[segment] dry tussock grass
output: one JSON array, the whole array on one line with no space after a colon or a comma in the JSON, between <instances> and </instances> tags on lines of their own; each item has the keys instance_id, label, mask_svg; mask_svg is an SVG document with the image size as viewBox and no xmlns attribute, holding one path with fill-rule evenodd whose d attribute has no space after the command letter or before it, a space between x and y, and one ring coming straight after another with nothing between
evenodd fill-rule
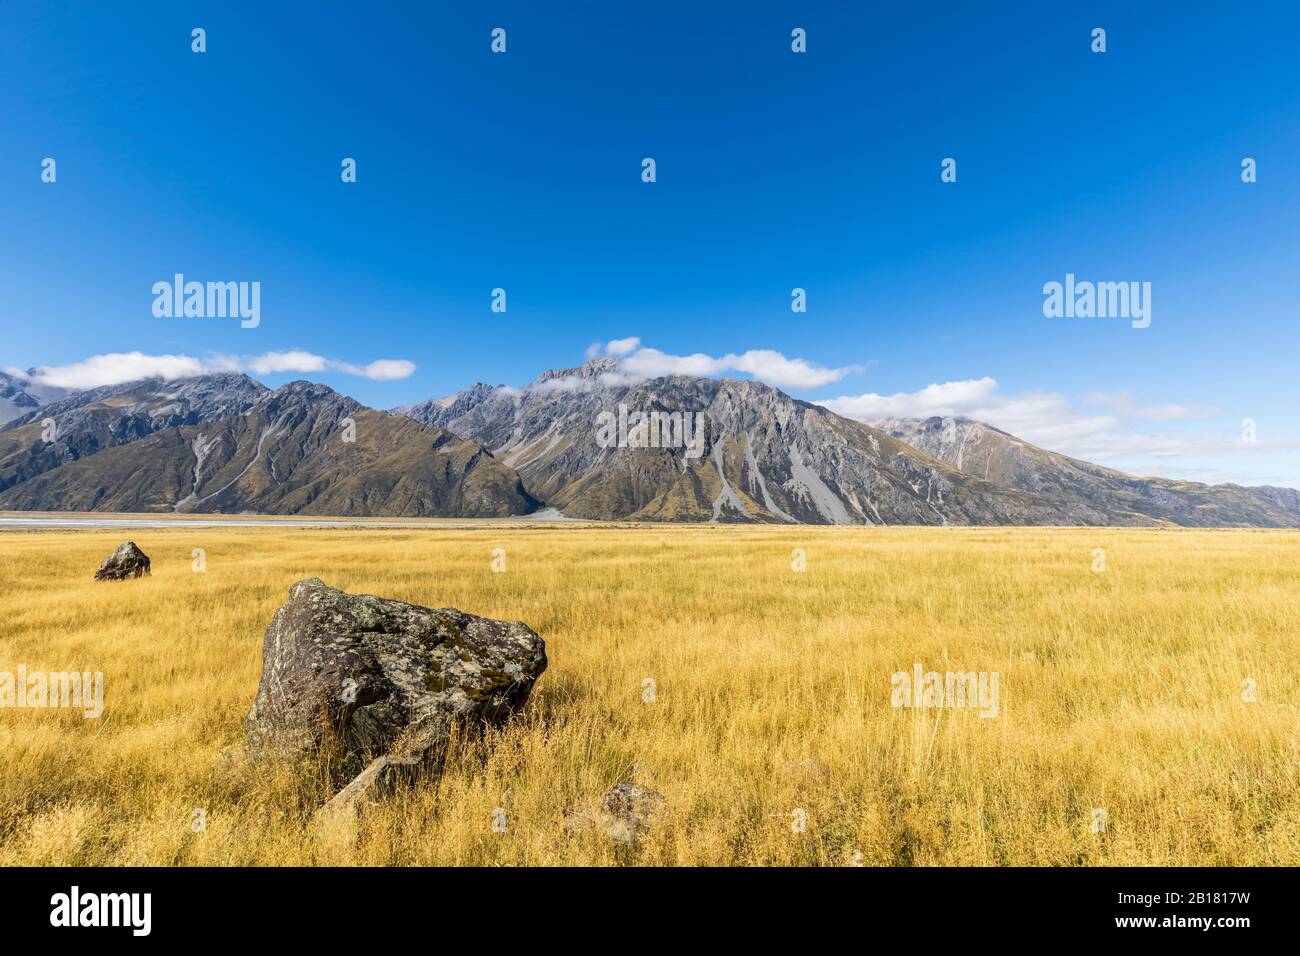
<instances>
[{"instance_id":1,"label":"dry tussock grass","mask_svg":"<svg viewBox=\"0 0 1300 956\"><path fill-rule=\"evenodd\" d=\"M66 710L0 710L0 864L843 864L856 858L867 864L1300 864L1300 535L1288 532L1078 529L582 528L548 527L417 530L172 528L131 533L153 561L153 577L114 585L91 582L97 563L126 536L122 531L0 532L0 670L103 671L107 706L97 721ZM292 583L310 575L345 589L528 622L545 638L551 663L524 715L483 739L458 739L441 776L402 789L363 815L354 844L314 840L310 815L329 796L325 766L251 766L242 755L242 719L257 688L262 632ZM564 812L629 779L664 792L670 808L653 834L632 849L562 830ZM929 670L998 671L1002 713L891 708L890 675L920 660ZM508 571L491 573L491 549L505 547ZM191 572L191 548L206 549L207 573ZM1107 832L1091 832L1092 807L1107 810ZM807 550L807 572L791 572L792 548ZM492 832L492 810L507 809L507 832ZM1107 571L1092 573L1093 548L1106 549ZM193 809L206 811L206 833L191 830ZM644 678L655 680L656 702L642 703ZM793 810L806 812L807 832L792 832ZM1256 681L1258 701L1242 700L1244 679Z\"/></svg>"}]
</instances>

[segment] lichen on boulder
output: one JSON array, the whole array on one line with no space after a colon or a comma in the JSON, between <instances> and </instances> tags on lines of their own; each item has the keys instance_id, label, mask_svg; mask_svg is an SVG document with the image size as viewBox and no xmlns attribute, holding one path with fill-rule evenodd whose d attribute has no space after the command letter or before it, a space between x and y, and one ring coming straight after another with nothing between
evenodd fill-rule
<instances>
[{"instance_id":1,"label":"lichen on boulder","mask_svg":"<svg viewBox=\"0 0 1300 956\"><path fill-rule=\"evenodd\" d=\"M250 746L257 754L300 755L317 751L329 740L347 757L370 761L386 756L407 766L443 748L453 723L482 726L501 723L523 706L547 664L544 641L525 624L480 617L451 608L434 609L371 595L348 594L311 577L292 586L287 602L276 612L264 635L262 678L245 724Z\"/></svg>"}]
</instances>

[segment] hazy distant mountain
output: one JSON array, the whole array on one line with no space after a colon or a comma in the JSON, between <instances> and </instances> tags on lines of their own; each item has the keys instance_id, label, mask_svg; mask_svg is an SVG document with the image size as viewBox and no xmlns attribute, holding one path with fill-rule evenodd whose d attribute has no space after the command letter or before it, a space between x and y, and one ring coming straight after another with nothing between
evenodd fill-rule
<instances>
[{"instance_id":1,"label":"hazy distant mountain","mask_svg":"<svg viewBox=\"0 0 1300 956\"><path fill-rule=\"evenodd\" d=\"M496 516L529 512L538 504L525 493L517 475L474 444L444 431L363 407L322 385L298 381L271 392L248 380L261 391L251 403L241 385L228 391L229 382L210 382L209 398L226 397L242 410L198 424L161 429L66 462L0 491L0 509L147 512L242 512L358 516ZM82 420L97 429L105 399L95 399L82 407L94 413Z\"/></svg>"},{"instance_id":2,"label":"hazy distant mountain","mask_svg":"<svg viewBox=\"0 0 1300 956\"><path fill-rule=\"evenodd\" d=\"M0 425L26 414L51 401L57 400L67 394L67 390L37 384L25 376L7 373L0 369Z\"/></svg>"},{"instance_id":3,"label":"hazy distant mountain","mask_svg":"<svg viewBox=\"0 0 1300 956\"><path fill-rule=\"evenodd\" d=\"M23 387L25 383L20 379L0 371L0 423L6 422L39 406L41 402Z\"/></svg>"},{"instance_id":4,"label":"hazy distant mountain","mask_svg":"<svg viewBox=\"0 0 1300 956\"><path fill-rule=\"evenodd\" d=\"M1246 487L1230 484L1211 486L1194 482L1138 477L1042 449L984 423L968 419L931 417L924 419L886 419L871 424L922 451L961 470L1003 486L1043 495L1104 515L1113 523L1130 523L1125 515L1140 515L1152 519L1191 526L1300 526L1300 491L1274 487Z\"/></svg>"},{"instance_id":5,"label":"hazy distant mountain","mask_svg":"<svg viewBox=\"0 0 1300 956\"><path fill-rule=\"evenodd\" d=\"M0 428L0 491L66 463L90 456L107 448L123 445L169 428L206 423L243 412L268 391L264 386L243 374L217 374L169 382L152 379L82 391L32 409ZM41 424L51 418L55 423L52 430Z\"/></svg>"}]
</instances>

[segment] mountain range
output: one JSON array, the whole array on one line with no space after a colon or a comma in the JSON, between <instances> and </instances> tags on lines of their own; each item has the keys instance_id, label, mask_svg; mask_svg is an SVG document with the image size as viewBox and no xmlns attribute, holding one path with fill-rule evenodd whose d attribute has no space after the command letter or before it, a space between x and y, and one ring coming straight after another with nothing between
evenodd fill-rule
<instances>
[{"instance_id":1,"label":"mountain range","mask_svg":"<svg viewBox=\"0 0 1300 956\"><path fill-rule=\"evenodd\" d=\"M322 385L299 381L272 391L244 375L214 375L175 382L143 381L81 393L31 412L0 429L0 510L296 514L358 516L392 515L489 517L525 513L538 507L516 475L477 445L445 431L365 407ZM52 417L58 428L47 442L42 423Z\"/></svg>"},{"instance_id":2,"label":"mountain range","mask_svg":"<svg viewBox=\"0 0 1300 956\"><path fill-rule=\"evenodd\" d=\"M271 390L243 374L221 374L168 382L147 380L43 399L12 378L0 379L18 415L0 427L0 510L498 517L554 509L568 517L590 519L846 524L1300 526L1300 493L1292 489L1203 484L1129 475L1042 449L983 423L959 418L897 419L864 424L755 381L676 376L630 381L613 358L601 358L579 367L548 371L524 389L478 383L453 395L387 411L372 410L322 385L299 381Z\"/></svg>"}]
</instances>

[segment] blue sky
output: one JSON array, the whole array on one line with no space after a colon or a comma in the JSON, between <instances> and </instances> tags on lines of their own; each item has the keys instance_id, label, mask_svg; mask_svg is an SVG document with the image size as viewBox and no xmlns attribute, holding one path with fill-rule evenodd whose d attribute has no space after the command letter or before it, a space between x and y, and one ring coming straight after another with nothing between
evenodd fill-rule
<instances>
[{"instance_id":1,"label":"blue sky","mask_svg":"<svg viewBox=\"0 0 1300 956\"><path fill-rule=\"evenodd\" d=\"M619 350L648 367L744 370L849 414L971 414L1052 448L1133 470L1206 480L1300 485L1295 274L1300 258L1300 74L1294 48L1300 20L1294 4L940 3L907 13L901 4L321 3L291 14L259 3L15 3L0 5L0 366L47 369L53 378L105 373L121 352L267 368L267 353L307 352L328 364L256 376L272 385L308 376L381 408L450 392L478 380L522 386L544 369L579 364L591 343L637 337ZM261 282L261 324L250 330L227 318L155 318L151 286L180 272L194 280ZM1042 286L1065 278L1152 283L1151 327L1136 330L1124 319L1044 318ZM378 381L361 374L376 359L414 363L407 377ZM341 158L357 159L357 183L340 182ZM492 28L507 29L507 53L490 52ZM791 313L792 288L807 289L808 312ZM1242 158L1258 161L1258 183L1241 182ZM792 28L807 30L807 54L790 51ZM1092 28L1107 30L1107 52L1090 52ZM207 30L207 53L191 52L192 28ZM41 182L42 158L57 160L57 183ZM940 182L943 158L957 159L957 182ZM489 310L495 287L507 290L508 312ZM656 159L657 182L641 182L642 158ZM1239 441L1244 418L1255 421L1256 442Z\"/></svg>"}]
</instances>

